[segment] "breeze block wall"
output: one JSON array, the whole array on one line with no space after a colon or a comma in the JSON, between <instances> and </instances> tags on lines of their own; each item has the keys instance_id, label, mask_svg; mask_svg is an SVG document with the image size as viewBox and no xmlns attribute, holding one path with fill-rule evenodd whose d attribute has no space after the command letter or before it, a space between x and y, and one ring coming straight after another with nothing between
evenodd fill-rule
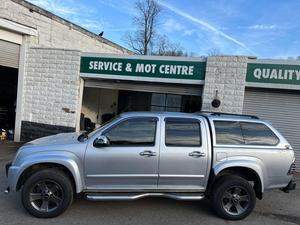
<instances>
[{"instance_id":1,"label":"breeze block wall","mask_svg":"<svg viewBox=\"0 0 300 225\"><path fill-rule=\"evenodd\" d=\"M12 21L37 30L38 34L37 36L29 36L27 45L31 47L46 47L66 49L77 49L84 52L111 53L126 54L130 53L128 50L116 44L89 31L66 20L47 11L24 0L0 0L0 17L9 21Z\"/></svg>"},{"instance_id":2,"label":"breeze block wall","mask_svg":"<svg viewBox=\"0 0 300 225\"><path fill-rule=\"evenodd\" d=\"M210 111L241 114L243 110L244 92L246 80L246 74L248 57L242 56L212 56L208 57L206 67L205 82L203 91L202 102L202 111ZM214 108L211 104L216 95L216 91L218 91L218 99L222 102L218 108Z\"/></svg>"},{"instance_id":3,"label":"breeze block wall","mask_svg":"<svg viewBox=\"0 0 300 225\"><path fill-rule=\"evenodd\" d=\"M75 131L76 119L76 112L79 102L80 81L79 76L80 59L81 51L59 49L37 48L29 48L26 54L24 84L24 92L22 104L21 141L26 141L52 134L63 132L70 132Z\"/></svg>"}]
</instances>

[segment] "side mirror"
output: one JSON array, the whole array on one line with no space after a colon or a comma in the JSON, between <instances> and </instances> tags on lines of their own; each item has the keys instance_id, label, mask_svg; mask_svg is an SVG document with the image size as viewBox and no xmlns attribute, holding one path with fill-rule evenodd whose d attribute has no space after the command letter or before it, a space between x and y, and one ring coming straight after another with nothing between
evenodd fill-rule
<instances>
[{"instance_id":1,"label":"side mirror","mask_svg":"<svg viewBox=\"0 0 300 225\"><path fill-rule=\"evenodd\" d=\"M102 147L106 146L110 144L109 141L109 140L106 136L102 135L100 136L94 140L93 145L95 147Z\"/></svg>"}]
</instances>

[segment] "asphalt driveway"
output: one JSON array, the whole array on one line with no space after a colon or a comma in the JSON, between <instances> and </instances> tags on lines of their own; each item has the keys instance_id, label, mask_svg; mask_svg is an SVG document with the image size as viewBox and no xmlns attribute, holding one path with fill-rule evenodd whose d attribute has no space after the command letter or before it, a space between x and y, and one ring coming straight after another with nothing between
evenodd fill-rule
<instances>
[{"instance_id":1,"label":"asphalt driveway","mask_svg":"<svg viewBox=\"0 0 300 225\"><path fill-rule=\"evenodd\" d=\"M279 224L300 224L300 179L298 182L298 189L288 194L286 194L278 190L267 192L262 200L257 200L257 204L253 213L244 220L235 222L220 219L213 214L210 209L209 201L205 200L198 202L178 201L160 198L149 198L140 200L124 202L92 202L82 199L76 199L68 211L59 217L51 219L38 219L31 216L23 209L20 200L20 194L16 193L4 194L6 183L5 171L4 167L6 163L12 159L16 151L18 145L12 142L8 142L4 143L0 142L0 225L5 224L22 224L27 225L60 224L64 225L86 224L90 225L95 224L102 224L107 225L114 224L127 225L143 224L147 225L154 224L172 225L207 224L252 224L270 224L274 225Z\"/></svg>"}]
</instances>

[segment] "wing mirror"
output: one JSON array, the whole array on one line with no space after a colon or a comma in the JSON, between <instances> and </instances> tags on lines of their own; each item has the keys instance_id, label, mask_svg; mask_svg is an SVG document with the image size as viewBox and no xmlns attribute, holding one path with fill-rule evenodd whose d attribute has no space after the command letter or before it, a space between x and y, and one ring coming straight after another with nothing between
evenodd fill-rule
<instances>
[{"instance_id":1,"label":"wing mirror","mask_svg":"<svg viewBox=\"0 0 300 225\"><path fill-rule=\"evenodd\" d=\"M102 147L106 146L110 144L109 141L109 140L106 136L102 135L100 136L94 140L93 145L95 147Z\"/></svg>"}]
</instances>

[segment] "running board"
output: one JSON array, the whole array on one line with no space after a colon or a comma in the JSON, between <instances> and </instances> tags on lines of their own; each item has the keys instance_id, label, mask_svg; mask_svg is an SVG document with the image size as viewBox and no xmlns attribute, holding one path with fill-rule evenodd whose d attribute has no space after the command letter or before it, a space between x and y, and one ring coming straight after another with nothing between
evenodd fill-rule
<instances>
[{"instance_id":1,"label":"running board","mask_svg":"<svg viewBox=\"0 0 300 225\"><path fill-rule=\"evenodd\" d=\"M204 194L200 193L86 193L86 196L85 196L87 200L97 201L116 200L134 200L146 197L164 197L177 200L200 200L204 198Z\"/></svg>"}]
</instances>

